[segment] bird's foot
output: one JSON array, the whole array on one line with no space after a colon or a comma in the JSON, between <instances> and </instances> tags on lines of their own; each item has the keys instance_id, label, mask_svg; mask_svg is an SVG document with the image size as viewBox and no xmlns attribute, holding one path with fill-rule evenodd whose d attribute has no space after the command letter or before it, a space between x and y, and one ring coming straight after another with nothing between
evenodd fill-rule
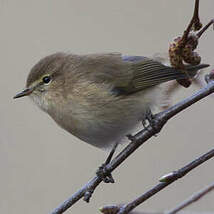
<instances>
[{"instance_id":1,"label":"bird's foot","mask_svg":"<svg viewBox=\"0 0 214 214\"><path fill-rule=\"evenodd\" d=\"M114 144L114 145L105 162L105 163L100 166L96 172L97 176L101 178L104 181L102 182L109 183L113 183L115 182L111 173L109 172L108 171L106 167L108 163L109 164L113 156L118 145L118 143Z\"/></svg>"},{"instance_id":2,"label":"bird's foot","mask_svg":"<svg viewBox=\"0 0 214 214\"><path fill-rule=\"evenodd\" d=\"M152 110L148 110L146 114L146 119L149 123L149 126L150 124L153 128L155 122L154 121L155 118L152 112L150 111Z\"/></svg>"},{"instance_id":3,"label":"bird's foot","mask_svg":"<svg viewBox=\"0 0 214 214\"><path fill-rule=\"evenodd\" d=\"M148 130L148 126L150 125L155 131L156 132L158 133L159 127L157 124L158 124L158 121L155 121L158 119L153 114L150 109L149 109L146 114L145 117L145 118L142 122L143 127ZM156 136L158 135L153 135Z\"/></svg>"},{"instance_id":4,"label":"bird's foot","mask_svg":"<svg viewBox=\"0 0 214 214\"><path fill-rule=\"evenodd\" d=\"M152 112L151 113L151 109L147 109L147 110L143 118L142 119L142 124L145 129L147 129L147 128L150 124L152 126L154 122L154 118L155 118Z\"/></svg>"},{"instance_id":5,"label":"bird's foot","mask_svg":"<svg viewBox=\"0 0 214 214\"><path fill-rule=\"evenodd\" d=\"M157 136L157 133L159 133L162 127L160 124L161 121L159 119L157 115L152 115L154 114L150 111L152 110L149 110L146 115L146 120L147 120L149 124L155 132L156 134L153 136Z\"/></svg>"},{"instance_id":6,"label":"bird's foot","mask_svg":"<svg viewBox=\"0 0 214 214\"><path fill-rule=\"evenodd\" d=\"M101 165L96 172L97 176L101 178L104 183L115 183L115 182L111 173L106 170L106 165L105 163Z\"/></svg>"},{"instance_id":7,"label":"bird's foot","mask_svg":"<svg viewBox=\"0 0 214 214\"><path fill-rule=\"evenodd\" d=\"M135 137L133 135L129 134L127 134L126 137L131 141L135 141Z\"/></svg>"},{"instance_id":8,"label":"bird's foot","mask_svg":"<svg viewBox=\"0 0 214 214\"><path fill-rule=\"evenodd\" d=\"M150 109L148 109L145 114L143 118L142 119L142 124L145 129L147 129L148 125L150 125L153 117L153 115Z\"/></svg>"}]
</instances>

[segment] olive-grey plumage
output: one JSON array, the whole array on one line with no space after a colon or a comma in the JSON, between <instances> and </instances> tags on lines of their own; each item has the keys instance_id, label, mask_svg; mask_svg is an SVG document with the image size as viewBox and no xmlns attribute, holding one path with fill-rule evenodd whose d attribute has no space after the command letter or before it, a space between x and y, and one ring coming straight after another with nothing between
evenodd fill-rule
<instances>
[{"instance_id":1,"label":"olive-grey plumage","mask_svg":"<svg viewBox=\"0 0 214 214\"><path fill-rule=\"evenodd\" d=\"M185 71L178 70L174 68L164 65L152 59L138 56L123 56L119 53L80 55L75 55L63 53L56 53L40 60L32 69L28 76L25 90L19 94L14 98L29 95L40 108L46 112L63 128L75 136L92 145L102 148L107 148L116 142L120 142L125 135L130 133L140 122L145 119L146 112L153 106L159 103L161 98L160 89L156 86L162 83L171 80L194 76L198 70L208 66L204 63L197 66L186 66Z\"/></svg>"}]
</instances>

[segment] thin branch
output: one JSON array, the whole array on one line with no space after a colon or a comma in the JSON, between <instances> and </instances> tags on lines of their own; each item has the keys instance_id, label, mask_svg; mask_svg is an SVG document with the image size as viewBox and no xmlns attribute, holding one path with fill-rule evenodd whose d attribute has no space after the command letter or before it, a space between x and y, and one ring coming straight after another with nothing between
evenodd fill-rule
<instances>
[{"instance_id":1,"label":"thin branch","mask_svg":"<svg viewBox=\"0 0 214 214\"><path fill-rule=\"evenodd\" d=\"M205 31L212 25L214 24L214 19L213 19L204 27L203 28L200 32L197 33L198 38L200 38Z\"/></svg>"},{"instance_id":2,"label":"thin branch","mask_svg":"<svg viewBox=\"0 0 214 214\"><path fill-rule=\"evenodd\" d=\"M119 209L121 208L118 208L122 206L123 205L119 206L121 205L115 205L113 206L106 206L99 209L101 213L106 214L117 214ZM150 212L136 211L134 210L129 213L130 214L165 214L167 213L163 211L161 212ZM182 211L182 214L199 214L198 212L190 211ZM214 214L214 212L203 212L200 214Z\"/></svg>"},{"instance_id":3,"label":"thin branch","mask_svg":"<svg viewBox=\"0 0 214 214\"><path fill-rule=\"evenodd\" d=\"M182 168L178 170L168 174L164 176L160 179L161 183L158 184L145 193L140 196L131 202L127 204L120 208L118 214L126 214L128 213L142 203L160 191L165 188L169 185L174 182L178 179L182 178L184 176L192 170L206 161L214 157L214 147L213 149L193 161Z\"/></svg>"},{"instance_id":4,"label":"thin branch","mask_svg":"<svg viewBox=\"0 0 214 214\"><path fill-rule=\"evenodd\" d=\"M101 213L106 214L118 214L118 212L120 208L123 205L113 205L115 206L109 205L111 206L105 206L99 209ZM167 213L163 211L161 212L150 212L136 211L134 210L129 213L130 214L165 214ZM199 212L189 211L182 211L182 214L199 214ZM203 212L200 214L214 214L214 212Z\"/></svg>"},{"instance_id":5,"label":"thin branch","mask_svg":"<svg viewBox=\"0 0 214 214\"><path fill-rule=\"evenodd\" d=\"M122 204L120 205L107 205L103 207L99 208L99 211L104 214L116 214L118 213L120 209L123 205ZM130 214L164 214L164 212L145 212L137 211L133 210L135 211L131 211ZM192 212L191 214L193 214Z\"/></svg>"},{"instance_id":6,"label":"thin branch","mask_svg":"<svg viewBox=\"0 0 214 214\"><path fill-rule=\"evenodd\" d=\"M184 33L182 37L182 41L184 42L184 46L186 44L188 37L189 34L192 29L197 30L199 30L202 26L201 22L200 24L199 13L199 0L195 0L195 6L193 16L187 28L184 32Z\"/></svg>"},{"instance_id":7,"label":"thin branch","mask_svg":"<svg viewBox=\"0 0 214 214\"><path fill-rule=\"evenodd\" d=\"M200 191L194 194L189 198L170 211L165 214L175 214L179 211L188 206L194 202L198 201L200 199L207 194L214 190L214 182L212 183L208 186Z\"/></svg>"},{"instance_id":8,"label":"thin branch","mask_svg":"<svg viewBox=\"0 0 214 214\"><path fill-rule=\"evenodd\" d=\"M116 168L134 152L138 148L145 142L150 138L159 132L167 121L174 116L183 110L214 92L214 82L213 78L207 78L209 80L207 85L196 93L190 97L185 99L177 104L162 112L154 115L154 119L152 125L151 124L143 130L134 135L130 144L112 160L113 161L106 166L106 172L110 173ZM97 176L96 176L87 183L79 190L75 193L52 212L52 214L60 214L64 212L68 209L79 200L84 197L88 196L88 200L96 188L103 180Z\"/></svg>"}]
</instances>

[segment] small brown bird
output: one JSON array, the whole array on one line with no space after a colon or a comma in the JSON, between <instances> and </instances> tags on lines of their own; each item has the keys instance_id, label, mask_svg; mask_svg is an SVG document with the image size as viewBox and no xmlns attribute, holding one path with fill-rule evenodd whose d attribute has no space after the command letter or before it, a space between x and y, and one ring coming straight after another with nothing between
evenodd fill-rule
<instances>
[{"instance_id":1,"label":"small brown bird","mask_svg":"<svg viewBox=\"0 0 214 214\"><path fill-rule=\"evenodd\" d=\"M16 95L14 98L16 98L28 95L39 107L50 115L56 122L60 126L75 136L88 143L100 148L109 148L115 143L119 142L128 134L142 121L144 121L147 113L153 106L158 105L162 98L160 88L156 85L175 79L181 79L187 77L192 77L196 74L198 70L210 66L206 64L202 64L194 66L186 66L184 70L180 70L164 65L157 61L145 57L137 56L123 56L117 53L104 54L77 55L62 53L56 53L40 60L32 69L27 79L26 89Z\"/></svg>"}]
</instances>

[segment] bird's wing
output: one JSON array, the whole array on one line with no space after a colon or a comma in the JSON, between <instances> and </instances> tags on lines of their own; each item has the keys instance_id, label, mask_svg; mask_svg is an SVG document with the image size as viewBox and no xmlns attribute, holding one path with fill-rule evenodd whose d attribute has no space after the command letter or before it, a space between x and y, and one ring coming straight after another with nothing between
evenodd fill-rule
<instances>
[{"instance_id":1,"label":"bird's wing","mask_svg":"<svg viewBox=\"0 0 214 214\"><path fill-rule=\"evenodd\" d=\"M92 76L92 80L98 83L102 83L104 82L113 85L113 92L119 95L132 93L151 87L170 80L187 78L185 77L189 76L183 71L181 71L172 67L166 66L159 62L146 57L138 56L123 56L120 54L108 54L104 55L89 55L89 62L88 66L92 65L93 72L90 72ZM189 77L193 76L198 69L202 67L208 67L202 64L194 67L190 66L185 70L190 70Z\"/></svg>"},{"instance_id":2,"label":"bird's wing","mask_svg":"<svg viewBox=\"0 0 214 214\"><path fill-rule=\"evenodd\" d=\"M141 60L138 60L134 62L133 62L131 67L133 72L133 77L131 81L131 83L136 90L140 90L153 86L157 85L161 83L166 82L170 80L179 79L186 77L185 73L179 71L174 68L167 66L166 66L161 63L145 57Z\"/></svg>"},{"instance_id":3,"label":"bird's wing","mask_svg":"<svg viewBox=\"0 0 214 214\"><path fill-rule=\"evenodd\" d=\"M130 65L130 71L127 73L132 74L128 77L130 78L128 82L126 81L125 85L122 85L121 82L120 77L118 80L115 85L114 91L119 91L121 95L122 94L126 93L127 94L136 92L159 84L171 80L177 79L181 79L186 77L186 74L184 72L180 71L168 66L166 66L159 62L146 57L140 56L122 56L122 61L125 63L129 63ZM121 74L121 78L123 78L123 74Z\"/></svg>"}]
</instances>

